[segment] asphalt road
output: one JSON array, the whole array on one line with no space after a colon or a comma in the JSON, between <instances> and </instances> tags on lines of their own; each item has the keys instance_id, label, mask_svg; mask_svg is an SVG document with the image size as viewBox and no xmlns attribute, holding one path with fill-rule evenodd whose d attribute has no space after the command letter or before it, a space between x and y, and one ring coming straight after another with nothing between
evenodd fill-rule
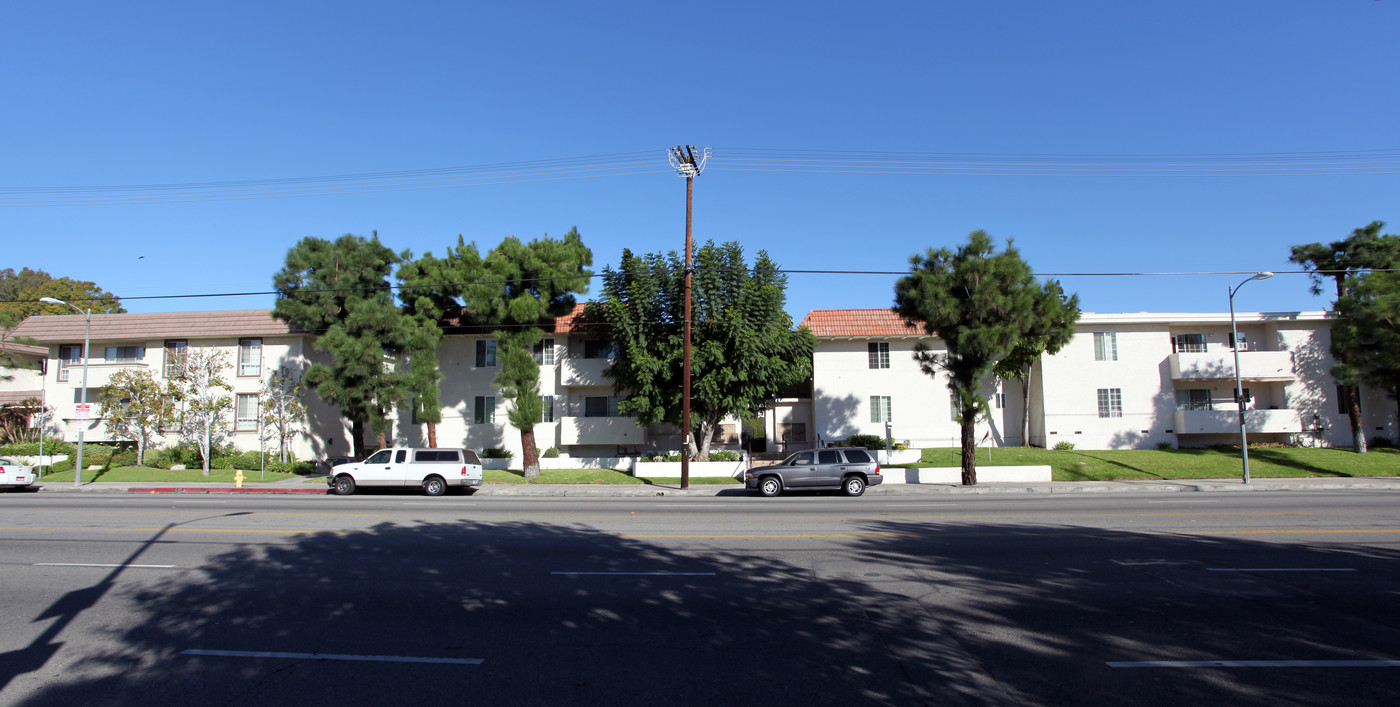
<instances>
[{"instance_id":1,"label":"asphalt road","mask_svg":"<svg viewBox=\"0 0 1400 707\"><path fill-rule=\"evenodd\" d=\"M424 497L396 494L338 497L242 497L0 494L0 705L634 704L1181 704L1377 705L1400 695L1400 491L1318 492L987 496L595 498Z\"/></svg>"}]
</instances>

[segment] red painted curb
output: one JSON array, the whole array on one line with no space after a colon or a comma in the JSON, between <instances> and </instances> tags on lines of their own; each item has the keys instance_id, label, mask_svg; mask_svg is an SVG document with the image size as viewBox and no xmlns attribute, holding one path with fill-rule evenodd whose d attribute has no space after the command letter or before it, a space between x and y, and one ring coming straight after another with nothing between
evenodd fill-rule
<instances>
[{"instance_id":1,"label":"red painted curb","mask_svg":"<svg viewBox=\"0 0 1400 707\"><path fill-rule=\"evenodd\" d=\"M221 493L242 494L327 494L330 489L273 488L210 488L188 487L129 488L128 493L147 493L151 494L164 493L213 494Z\"/></svg>"}]
</instances>

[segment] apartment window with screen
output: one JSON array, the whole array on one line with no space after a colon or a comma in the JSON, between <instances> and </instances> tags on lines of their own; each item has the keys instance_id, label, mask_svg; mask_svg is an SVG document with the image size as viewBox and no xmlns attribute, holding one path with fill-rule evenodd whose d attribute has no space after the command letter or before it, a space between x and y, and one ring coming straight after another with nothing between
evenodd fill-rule
<instances>
[{"instance_id":1,"label":"apartment window with screen","mask_svg":"<svg viewBox=\"0 0 1400 707\"><path fill-rule=\"evenodd\" d=\"M888 369L890 365L889 344L885 342L872 342L868 344L868 364L870 369Z\"/></svg>"},{"instance_id":2,"label":"apartment window with screen","mask_svg":"<svg viewBox=\"0 0 1400 707\"><path fill-rule=\"evenodd\" d=\"M474 411L473 422L476 424L487 424L495 422L495 410L496 404L494 396L476 396L474 399Z\"/></svg>"},{"instance_id":3,"label":"apartment window with screen","mask_svg":"<svg viewBox=\"0 0 1400 707\"><path fill-rule=\"evenodd\" d=\"M870 396L870 421L876 423L892 422L891 407L891 396Z\"/></svg>"},{"instance_id":4,"label":"apartment window with screen","mask_svg":"<svg viewBox=\"0 0 1400 707\"><path fill-rule=\"evenodd\" d=\"M239 339L238 372L239 377L257 377L261 375L262 357L262 340L259 338Z\"/></svg>"},{"instance_id":5,"label":"apartment window with screen","mask_svg":"<svg viewBox=\"0 0 1400 707\"><path fill-rule=\"evenodd\" d=\"M541 422L546 423L550 423L555 421L555 397L551 395L541 395L542 409Z\"/></svg>"},{"instance_id":6,"label":"apartment window with screen","mask_svg":"<svg viewBox=\"0 0 1400 707\"><path fill-rule=\"evenodd\" d=\"M1202 353L1206 352L1206 342L1204 334L1179 334L1172 337L1173 345L1173 353Z\"/></svg>"},{"instance_id":7,"label":"apartment window with screen","mask_svg":"<svg viewBox=\"0 0 1400 707\"><path fill-rule=\"evenodd\" d=\"M1118 352L1116 342L1116 332L1094 332L1095 361L1114 361L1118 360Z\"/></svg>"},{"instance_id":8,"label":"apartment window with screen","mask_svg":"<svg viewBox=\"0 0 1400 707\"><path fill-rule=\"evenodd\" d=\"M585 397L584 404L584 417L613 417L620 416L617 406L618 398L611 396L591 396Z\"/></svg>"},{"instance_id":9,"label":"apartment window with screen","mask_svg":"<svg viewBox=\"0 0 1400 707\"><path fill-rule=\"evenodd\" d=\"M547 338L534 345L533 353L535 362L541 365L555 365L555 340L551 338Z\"/></svg>"},{"instance_id":10,"label":"apartment window with screen","mask_svg":"<svg viewBox=\"0 0 1400 707\"><path fill-rule=\"evenodd\" d=\"M59 345L59 366L56 378L60 381L66 381L70 378L68 368L73 367L81 366L82 362L82 345L72 344L74 345Z\"/></svg>"},{"instance_id":11,"label":"apartment window with screen","mask_svg":"<svg viewBox=\"0 0 1400 707\"><path fill-rule=\"evenodd\" d=\"M477 368L494 367L497 365L496 358L497 353L496 348L496 342L493 340L476 340L475 364Z\"/></svg>"},{"instance_id":12,"label":"apartment window with screen","mask_svg":"<svg viewBox=\"0 0 1400 707\"><path fill-rule=\"evenodd\" d=\"M995 409L1004 409L1006 400L1005 393L1001 392L997 392L994 397L995 405Z\"/></svg>"},{"instance_id":13,"label":"apartment window with screen","mask_svg":"<svg viewBox=\"0 0 1400 707\"><path fill-rule=\"evenodd\" d=\"M584 359L608 359L613 358L612 345L608 342L600 340L591 339L584 341Z\"/></svg>"},{"instance_id":14,"label":"apartment window with screen","mask_svg":"<svg viewBox=\"0 0 1400 707\"><path fill-rule=\"evenodd\" d=\"M1336 388L1336 395L1338 403L1338 414L1348 414L1346 395L1346 390L1343 386L1339 385Z\"/></svg>"},{"instance_id":15,"label":"apartment window with screen","mask_svg":"<svg viewBox=\"0 0 1400 707\"><path fill-rule=\"evenodd\" d=\"M174 378L177 374L177 364L179 357L185 353L188 346L187 340L166 340L164 343L164 356L163 363L165 378Z\"/></svg>"},{"instance_id":16,"label":"apartment window with screen","mask_svg":"<svg viewBox=\"0 0 1400 707\"><path fill-rule=\"evenodd\" d=\"M1121 389L1117 388L1102 388L1097 390L1098 406L1098 416L1101 418L1113 418L1122 417Z\"/></svg>"},{"instance_id":17,"label":"apartment window with screen","mask_svg":"<svg viewBox=\"0 0 1400 707\"><path fill-rule=\"evenodd\" d=\"M144 357L144 347L140 346L110 346L104 348L104 363L136 363L141 361Z\"/></svg>"},{"instance_id":18,"label":"apartment window with screen","mask_svg":"<svg viewBox=\"0 0 1400 707\"><path fill-rule=\"evenodd\" d=\"M236 399L235 431L255 431L258 426L258 394L237 394Z\"/></svg>"},{"instance_id":19,"label":"apartment window with screen","mask_svg":"<svg viewBox=\"0 0 1400 707\"><path fill-rule=\"evenodd\" d=\"M1176 391L1176 410L1199 411L1213 410L1211 391L1207 389L1181 389Z\"/></svg>"}]
</instances>

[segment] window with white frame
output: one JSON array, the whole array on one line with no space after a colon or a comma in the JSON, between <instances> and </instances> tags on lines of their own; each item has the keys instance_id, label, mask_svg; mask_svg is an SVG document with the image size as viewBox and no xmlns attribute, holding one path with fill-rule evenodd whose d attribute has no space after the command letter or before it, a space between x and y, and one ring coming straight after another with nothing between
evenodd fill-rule
<instances>
[{"instance_id":1,"label":"window with white frame","mask_svg":"<svg viewBox=\"0 0 1400 707\"><path fill-rule=\"evenodd\" d=\"M262 360L262 339L258 338L239 339L238 370L238 377L257 377L261 376Z\"/></svg>"},{"instance_id":2,"label":"window with white frame","mask_svg":"<svg viewBox=\"0 0 1400 707\"><path fill-rule=\"evenodd\" d=\"M1101 388L1097 390L1098 416L1101 418L1115 418L1122 417L1122 397L1120 388Z\"/></svg>"},{"instance_id":3,"label":"window with white frame","mask_svg":"<svg viewBox=\"0 0 1400 707\"><path fill-rule=\"evenodd\" d=\"M996 392L994 398L995 409L1005 409L1006 397L1004 392Z\"/></svg>"},{"instance_id":4,"label":"window with white frame","mask_svg":"<svg viewBox=\"0 0 1400 707\"><path fill-rule=\"evenodd\" d=\"M892 422L891 396L870 396L870 421L874 423L879 423Z\"/></svg>"},{"instance_id":5,"label":"window with white frame","mask_svg":"<svg viewBox=\"0 0 1400 707\"><path fill-rule=\"evenodd\" d=\"M617 406L618 398L614 396L589 396L584 398L584 417L615 417L620 416Z\"/></svg>"},{"instance_id":6,"label":"window with white frame","mask_svg":"<svg viewBox=\"0 0 1400 707\"><path fill-rule=\"evenodd\" d=\"M533 353L535 362L541 365L555 365L555 340L552 338L547 338L534 345Z\"/></svg>"},{"instance_id":7,"label":"window with white frame","mask_svg":"<svg viewBox=\"0 0 1400 707\"><path fill-rule=\"evenodd\" d=\"M139 363L144 357L144 346L109 346L104 348L104 363Z\"/></svg>"},{"instance_id":8,"label":"window with white frame","mask_svg":"<svg viewBox=\"0 0 1400 707\"><path fill-rule=\"evenodd\" d=\"M177 366L179 357L185 353L188 347L188 340L166 340L164 343L164 357L163 364L165 378L174 378L177 374Z\"/></svg>"},{"instance_id":9,"label":"window with white frame","mask_svg":"<svg viewBox=\"0 0 1400 707\"><path fill-rule=\"evenodd\" d=\"M492 340L476 340L475 362L475 366L479 368L494 367L497 365L497 358L496 341Z\"/></svg>"},{"instance_id":10,"label":"window with white frame","mask_svg":"<svg viewBox=\"0 0 1400 707\"><path fill-rule=\"evenodd\" d=\"M57 380L62 381L68 381L68 368L81 366L82 362L82 345L77 344L59 345L59 366L57 374Z\"/></svg>"},{"instance_id":11,"label":"window with white frame","mask_svg":"<svg viewBox=\"0 0 1400 707\"><path fill-rule=\"evenodd\" d=\"M258 394L238 394L236 398L235 431L255 431L258 427Z\"/></svg>"},{"instance_id":12,"label":"window with white frame","mask_svg":"<svg viewBox=\"0 0 1400 707\"><path fill-rule=\"evenodd\" d=\"M555 421L555 397L551 395L541 395L542 408L541 422L546 423L550 423Z\"/></svg>"},{"instance_id":13,"label":"window with white frame","mask_svg":"<svg viewBox=\"0 0 1400 707\"><path fill-rule=\"evenodd\" d=\"M956 422L960 420L962 414L960 400L960 396L954 393L950 393L950 420Z\"/></svg>"},{"instance_id":14,"label":"window with white frame","mask_svg":"<svg viewBox=\"0 0 1400 707\"><path fill-rule=\"evenodd\" d=\"M1116 332L1094 332L1095 361L1114 361L1118 360L1118 353L1116 341Z\"/></svg>"},{"instance_id":15,"label":"window with white frame","mask_svg":"<svg viewBox=\"0 0 1400 707\"><path fill-rule=\"evenodd\" d=\"M886 369L890 368L890 363L889 344L886 342L870 342L868 345L868 365L870 369Z\"/></svg>"},{"instance_id":16,"label":"window with white frame","mask_svg":"<svg viewBox=\"0 0 1400 707\"><path fill-rule=\"evenodd\" d=\"M1193 333L1195 334L1178 334L1172 336L1173 348L1173 353L1203 353L1207 350L1205 334Z\"/></svg>"},{"instance_id":17,"label":"window with white frame","mask_svg":"<svg viewBox=\"0 0 1400 707\"><path fill-rule=\"evenodd\" d=\"M495 422L495 413L496 401L494 396L476 396L474 399L474 411L473 422L476 424L489 424Z\"/></svg>"},{"instance_id":18,"label":"window with white frame","mask_svg":"<svg viewBox=\"0 0 1400 707\"><path fill-rule=\"evenodd\" d=\"M1347 405L1346 388L1341 385L1336 385L1336 395L1338 403L1338 414L1349 414L1348 412Z\"/></svg>"}]
</instances>

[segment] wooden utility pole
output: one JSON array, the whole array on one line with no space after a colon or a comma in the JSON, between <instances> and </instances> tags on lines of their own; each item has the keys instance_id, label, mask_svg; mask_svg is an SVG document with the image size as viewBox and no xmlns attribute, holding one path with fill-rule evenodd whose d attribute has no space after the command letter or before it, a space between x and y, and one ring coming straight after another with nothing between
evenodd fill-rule
<instances>
[{"instance_id":1,"label":"wooden utility pole","mask_svg":"<svg viewBox=\"0 0 1400 707\"><path fill-rule=\"evenodd\" d=\"M692 327L692 289L694 268L692 261L693 240L692 227L693 179L703 170L705 161L709 154L709 148L705 149L697 161L696 152L697 148L693 146L678 146L669 150L670 163L680 176L686 179L686 207L683 296L684 300L683 343L681 470L681 489L689 488L690 445L692 432L691 417L691 349Z\"/></svg>"}]
</instances>

